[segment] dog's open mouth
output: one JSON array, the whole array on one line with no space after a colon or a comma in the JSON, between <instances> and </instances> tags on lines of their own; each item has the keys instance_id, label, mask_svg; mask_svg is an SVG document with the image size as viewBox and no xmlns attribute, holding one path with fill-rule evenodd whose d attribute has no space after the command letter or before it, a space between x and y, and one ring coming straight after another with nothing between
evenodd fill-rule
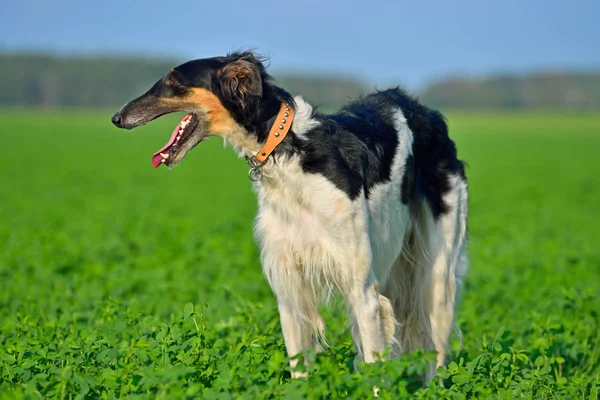
<instances>
[{"instance_id":1,"label":"dog's open mouth","mask_svg":"<svg viewBox=\"0 0 600 400\"><path fill-rule=\"evenodd\" d=\"M174 165L182 160L186 153L197 144L205 138L204 128L199 126L201 121L198 115L194 113L191 113L186 115L176 127L166 145L156 152L152 157L152 163L155 169L162 164L169 166Z\"/></svg>"}]
</instances>

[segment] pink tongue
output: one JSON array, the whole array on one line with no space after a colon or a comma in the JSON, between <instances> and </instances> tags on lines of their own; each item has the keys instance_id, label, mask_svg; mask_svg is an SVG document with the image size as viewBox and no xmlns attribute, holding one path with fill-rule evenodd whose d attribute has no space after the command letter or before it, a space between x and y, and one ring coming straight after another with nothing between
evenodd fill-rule
<instances>
[{"instance_id":1,"label":"pink tongue","mask_svg":"<svg viewBox=\"0 0 600 400\"><path fill-rule=\"evenodd\" d=\"M159 153L169 153L169 149L174 143L178 135L181 124L191 119L192 115L188 113L182 120L175 128L169 140L166 145L156 152L152 157L152 164L154 168L159 167L162 163L163 158Z\"/></svg>"}]
</instances>

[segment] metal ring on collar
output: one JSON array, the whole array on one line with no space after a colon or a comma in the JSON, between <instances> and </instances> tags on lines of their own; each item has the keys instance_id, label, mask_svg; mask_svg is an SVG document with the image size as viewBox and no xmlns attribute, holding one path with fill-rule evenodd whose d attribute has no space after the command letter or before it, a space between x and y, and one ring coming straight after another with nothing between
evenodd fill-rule
<instances>
[{"instance_id":1,"label":"metal ring on collar","mask_svg":"<svg viewBox=\"0 0 600 400\"><path fill-rule=\"evenodd\" d=\"M249 179L254 182L255 182L259 181L262 177L262 173L259 168L255 167L253 167L249 170L248 175Z\"/></svg>"}]
</instances>

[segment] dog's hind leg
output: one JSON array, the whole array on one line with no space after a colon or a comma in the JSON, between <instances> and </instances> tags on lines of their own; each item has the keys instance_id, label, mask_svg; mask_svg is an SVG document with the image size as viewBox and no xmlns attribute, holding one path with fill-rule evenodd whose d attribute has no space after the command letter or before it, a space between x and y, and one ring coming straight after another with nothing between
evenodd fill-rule
<instances>
[{"instance_id":1,"label":"dog's hind leg","mask_svg":"<svg viewBox=\"0 0 600 400\"><path fill-rule=\"evenodd\" d=\"M352 320L352 332L358 359L370 363L377 361L384 351L386 347L386 334L391 328L383 325L392 316L385 312L390 310L387 303L381 304L378 284L373 273L369 272L366 279L357 279L356 284L344 291L350 309L350 313Z\"/></svg>"},{"instance_id":2,"label":"dog's hind leg","mask_svg":"<svg viewBox=\"0 0 600 400\"><path fill-rule=\"evenodd\" d=\"M388 298L380 293L380 289L376 267L378 262L373 256L373 249L370 238L365 232L361 215L365 215L366 211L362 214L358 212L353 226L348 231L354 232L353 243L340 252L348 254L341 269L343 277L340 288L347 302L352 323L352 333L355 350L357 354L356 359L369 363L375 362L382 357L385 350L396 342L393 337L396 327L396 322L391 304ZM383 271L379 271L379 275L383 280L389 272L389 267ZM355 362L355 371L357 366Z\"/></svg>"},{"instance_id":3,"label":"dog's hind leg","mask_svg":"<svg viewBox=\"0 0 600 400\"><path fill-rule=\"evenodd\" d=\"M396 331L395 338L397 342L398 352L408 354L416 350L433 351L435 347L431 323L429 318L430 302L429 296L430 274L426 265L416 264L402 255L398 257L393 267L383 292L389 298L392 305L395 317L399 325ZM434 374L433 364L422 378L427 382Z\"/></svg>"},{"instance_id":4,"label":"dog's hind leg","mask_svg":"<svg viewBox=\"0 0 600 400\"><path fill-rule=\"evenodd\" d=\"M431 322L434 334L434 339L437 353L437 367L444 365L450 336L455 324L455 309L457 300L467 268L466 242L467 194L466 185L460 177L454 177L452 181L452 190L446 195L444 200L450 207L449 212L441 217L436 224L436 234L438 243L433 274L433 294L431 314Z\"/></svg>"},{"instance_id":5,"label":"dog's hind leg","mask_svg":"<svg viewBox=\"0 0 600 400\"><path fill-rule=\"evenodd\" d=\"M445 362L450 336L455 324L454 316L457 299L462 283L462 278L467 268L467 259L464 245L460 248L454 250L458 255L455 260L448 260L449 254L440 254L434 266L433 283L433 297L431 315L431 324L433 329L435 346L437 353L437 367L443 366Z\"/></svg>"},{"instance_id":6,"label":"dog's hind leg","mask_svg":"<svg viewBox=\"0 0 600 400\"><path fill-rule=\"evenodd\" d=\"M416 222L406 236L403 250L398 256L392 267L381 293L390 299L395 317L399 324L395 336L399 352L408 354L416 350L431 351L435 350L435 345L430 317L431 303L431 286L433 265L430 255L428 236L429 228L434 224L431 220L423 224ZM425 374L419 378L426 382L435 375L435 366L431 364Z\"/></svg>"}]
</instances>

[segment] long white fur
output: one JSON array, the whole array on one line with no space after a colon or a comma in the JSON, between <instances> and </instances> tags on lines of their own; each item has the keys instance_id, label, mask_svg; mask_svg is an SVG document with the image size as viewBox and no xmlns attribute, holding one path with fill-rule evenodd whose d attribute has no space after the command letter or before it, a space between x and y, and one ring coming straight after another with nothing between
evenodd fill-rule
<instances>
[{"instance_id":1,"label":"long white fur","mask_svg":"<svg viewBox=\"0 0 600 400\"><path fill-rule=\"evenodd\" d=\"M312 118L313 111L313 107L308 103L300 96L295 96L294 101L296 106L295 108L294 129L295 134L302 138L304 137L304 134L314 128L320 124L319 121Z\"/></svg>"},{"instance_id":2,"label":"long white fur","mask_svg":"<svg viewBox=\"0 0 600 400\"><path fill-rule=\"evenodd\" d=\"M418 349L438 351L437 365L443 365L450 334L453 326L456 297L467 269L465 245L467 206L466 183L459 177L453 177L450 190L445 199L451 210L435 222L426 204L422 205L415 216L401 201L401 184L408 156L412 154L413 135L402 112L399 108L394 115L399 144L393 159L390 181L373 186L368 200L363 192L353 201L322 175L303 173L298 157L284 155L275 162L270 158L262 168L263 178L254 184L259 208L255 223L255 235L260 246L263 271L277 299L284 338L289 357L294 357L312 346L320 351L324 338L325 323L317 311L319 302L328 298L336 288L343 294L348 303L357 358L367 362L374 362L387 346L392 348L391 356ZM306 140L310 140L309 131L320 123L312 118L312 107L297 96L293 131ZM257 147L231 143L244 155L253 155ZM431 378L436 373L433 364L425 379ZM291 362L292 369L298 364L296 359ZM294 378L303 375L293 370Z\"/></svg>"}]
</instances>

